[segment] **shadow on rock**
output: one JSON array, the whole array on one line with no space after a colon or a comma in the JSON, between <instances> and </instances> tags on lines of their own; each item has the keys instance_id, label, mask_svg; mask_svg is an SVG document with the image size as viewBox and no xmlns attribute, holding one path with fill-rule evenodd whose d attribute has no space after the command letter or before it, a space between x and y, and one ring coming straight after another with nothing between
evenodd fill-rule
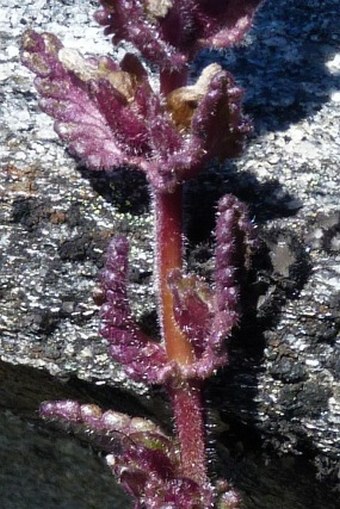
<instances>
[{"instance_id":1,"label":"shadow on rock","mask_svg":"<svg viewBox=\"0 0 340 509\"><path fill-rule=\"evenodd\" d=\"M322 105L329 100L330 94L339 87L339 76L331 72L325 64L333 59L337 51L337 39L339 20L337 0L290 0L283 2L267 0L259 11L250 38L249 44L229 51L219 52L201 52L194 66L199 69L207 64L207 60L218 59L221 65L234 74L238 81L246 90L245 105L246 111L254 118L255 132L262 130L273 131L286 129L292 124L299 122L321 109Z\"/></svg>"}]
</instances>

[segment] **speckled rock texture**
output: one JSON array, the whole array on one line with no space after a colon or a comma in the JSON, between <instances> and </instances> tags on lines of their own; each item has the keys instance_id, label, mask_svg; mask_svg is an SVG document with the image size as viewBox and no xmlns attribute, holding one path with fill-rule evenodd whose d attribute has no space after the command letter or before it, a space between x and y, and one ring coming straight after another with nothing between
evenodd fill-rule
<instances>
[{"instance_id":1,"label":"speckled rock texture","mask_svg":"<svg viewBox=\"0 0 340 509\"><path fill-rule=\"evenodd\" d=\"M229 365L207 388L211 420L220 422L219 452L226 470L231 467L245 493L246 509L332 509L337 505L330 491L337 483L339 466L340 395L339 320L340 260L339 94L339 17L337 0L268 0L256 17L256 24L243 46L230 52L200 54L193 68L194 74L215 55L246 89L246 110L254 119L254 132L244 156L219 168L212 166L186 188L186 225L188 266L209 277L212 267L214 208L220 195L231 191L248 204L258 225L261 247L254 261L253 277L244 292L245 316L240 331L233 340ZM39 111L30 73L20 64L18 52L20 34L28 27L57 34L66 45L87 53L109 53L121 57L124 47L113 48L91 17L98 2L77 0L0 0L0 129L1 147L0 190L0 358L2 444L0 450L1 464L12 465L18 453L36 459L26 465L20 462L2 473L0 498L6 509L124 507L113 490L100 506L109 479L100 470L97 457L72 440L38 428L35 410L42 399L68 396L103 401L108 405L165 418L167 410L161 396L141 385L131 383L107 355L105 341L98 337L98 313L91 296L109 238L116 233L126 234L131 242L130 294L134 310L146 328L157 331L153 291L152 231L153 221L146 183L138 173L120 169L110 175L92 174L71 158L54 133L51 119ZM45 456L61 470L78 461L80 466L71 473L74 483L53 470L51 482L34 468ZM92 476L98 476L98 493L94 499L75 495ZM26 489L26 497L14 496L15 480ZM31 488L35 478L42 479L43 487ZM43 506L40 490L52 500ZM60 454L51 447L55 441ZM111 387L113 396L106 396Z\"/></svg>"}]
</instances>

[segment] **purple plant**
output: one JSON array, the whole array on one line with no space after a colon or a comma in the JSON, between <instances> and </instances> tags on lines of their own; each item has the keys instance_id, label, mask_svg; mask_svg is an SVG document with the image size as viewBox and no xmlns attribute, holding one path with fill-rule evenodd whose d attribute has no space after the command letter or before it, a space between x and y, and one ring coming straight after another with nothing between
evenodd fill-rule
<instances>
[{"instance_id":1,"label":"purple plant","mask_svg":"<svg viewBox=\"0 0 340 509\"><path fill-rule=\"evenodd\" d=\"M132 379L165 386L171 399L175 420L175 433L171 438L150 421L126 416L110 410L103 413L98 407L70 401L46 402L41 407L41 416L88 428L106 452L108 465L126 490L136 499L135 509L237 509L241 501L225 480L212 483L207 474L202 386L204 381L228 362L226 343L240 319L240 285L256 244L253 224L249 221L246 206L229 194L219 201L217 209L214 282L210 284L200 277L186 272L183 267L182 184L196 175L210 160L238 156L251 125L241 110L242 90L236 85L232 75L217 64L207 65L194 84L188 84L188 63L201 47L227 47L239 42L249 27L260 0L101 0L101 9L94 15L108 34L113 34L113 42L126 41L132 42L144 57L159 68L160 93L156 93L150 85L147 72L137 56L128 52L119 64L108 57L82 57L77 52L65 49L57 37L48 33L38 34L31 30L25 31L22 41L22 62L36 74L35 85L40 96L40 108L55 119L55 129L74 155L90 168L103 171L122 165L136 167L146 174L154 201L156 280L161 337L160 343L142 331L132 314L127 295L128 241L123 237L115 237L110 244L104 269L100 275L101 291L96 295L101 307L101 335L108 340L111 356L122 365Z\"/></svg>"}]
</instances>

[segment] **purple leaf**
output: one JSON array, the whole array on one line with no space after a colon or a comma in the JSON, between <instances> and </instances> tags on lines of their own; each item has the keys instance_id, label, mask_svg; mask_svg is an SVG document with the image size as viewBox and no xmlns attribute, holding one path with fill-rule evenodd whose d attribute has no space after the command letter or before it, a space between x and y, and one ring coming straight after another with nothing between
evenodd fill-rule
<instances>
[{"instance_id":1,"label":"purple leaf","mask_svg":"<svg viewBox=\"0 0 340 509\"><path fill-rule=\"evenodd\" d=\"M223 70L218 64L211 64L204 69L195 84L176 89L166 97L167 105L167 110L171 117L171 124L166 118L161 116L161 110L152 105L150 111L147 115L153 157L141 164L149 179L156 188L170 192L179 183L196 175L208 161L215 157L221 159L238 156L243 147L245 139L251 129L251 125L248 119L242 115L241 108L242 90L236 86L231 74Z\"/></svg>"},{"instance_id":2,"label":"purple leaf","mask_svg":"<svg viewBox=\"0 0 340 509\"><path fill-rule=\"evenodd\" d=\"M158 451L148 451L139 449L135 449L131 448L118 458L110 454L107 458L107 463L126 491L137 498L137 502L134 508L147 508L162 509L166 508L179 509L205 509L209 507L213 507L213 503L215 496L214 489L209 484L203 485L199 485L191 479L182 476L179 469L175 469L168 461L166 456Z\"/></svg>"},{"instance_id":3,"label":"purple leaf","mask_svg":"<svg viewBox=\"0 0 340 509\"><path fill-rule=\"evenodd\" d=\"M231 0L222 2L221 0L101 0L102 8L95 15L98 22L105 27L105 34L113 34L113 42L116 43L123 40L132 42L146 58L164 68L179 69L189 60L200 47L229 47L241 41L244 35L250 28L256 8L260 5L260 0Z\"/></svg>"},{"instance_id":4,"label":"purple leaf","mask_svg":"<svg viewBox=\"0 0 340 509\"><path fill-rule=\"evenodd\" d=\"M76 401L67 400L42 403L40 413L43 418L60 422L72 427L77 431L83 427L93 442L103 447L108 454L107 461L109 467L127 492L138 499L136 507L152 507L156 509L160 509L166 506L181 509L204 509L211 506L214 495L214 491L210 485L200 486L192 480L182 476L181 471L178 445L161 431L152 421L140 418L131 418L126 415L111 410L104 412L96 405L88 404L82 405Z\"/></svg>"},{"instance_id":5,"label":"purple leaf","mask_svg":"<svg viewBox=\"0 0 340 509\"><path fill-rule=\"evenodd\" d=\"M212 326L215 320L216 311L213 293L202 279L194 275L184 275L179 271L174 271L170 276L169 281L169 285L173 295L174 309L174 316L178 325L185 334L192 345L194 350L196 360L190 364L178 366L181 376L185 378L206 378L216 371L220 367L226 364L227 360L227 355L222 346L222 341L217 345L212 339Z\"/></svg>"},{"instance_id":6,"label":"purple leaf","mask_svg":"<svg viewBox=\"0 0 340 509\"><path fill-rule=\"evenodd\" d=\"M209 154L209 158L216 157L220 159L235 157L241 154L244 147L244 142L246 137L250 132L252 128L250 120L242 114L241 105L243 94L242 89L236 86L233 76L225 70L219 69L210 81L206 95L202 99L197 108L193 117L192 124L192 130L193 134L204 140L204 150ZM215 133L219 133L218 137Z\"/></svg>"},{"instance_id":7,"label":"purple leaf","mask_svg":"<svg viewBox=\"0 0 340 509\"><path fill-rule=\"evenodd\" d=\"M110 353L115 360L121 363L129 376L134 379L146 381L150 383L160 383L167 375L171 368L168 364L165 349L159 344L153 341L141 331L137 323L133 319L127 296L127 272L128 242L124 237L116 237L109 245L105 267L101 275L101 284L104 294L104 303L101 308L101 335L110 342Z\"/></svg>"},{"instance_id":8,"label":"purple leaf","mask_svg":"<svg viewBox=\"0 0 340 509\"><path fill-rule=\"evenodd\" d=\"M242 115L241 106L243 91L237 87L231 74L224 70L217 64L209 64L203 71L195 84L176 89L167 96L167 107L178 130L186 136L185 152L182 148L183 155L189 160L185 165L185 160L180 160L181 152L173 158L169 158L168 164L175 168L177 175L177 180L181 181L194 176L202 167L206 163L213 158L223 159L227 157L235 157L240 154L246 137L251 130L251 124L248 118Z\"/></svg>"},{"instance_id":9,"label":"purple leaf","mask_svg":"<svg viewBox=\"0 0 340 509\"><path fill-rule=\"evenodd\" d=\"M216 311L212 327L212 339L218 345L223 337L230 335L232 328L237 325L240 317L239 297L242 275L250 268L252 255L257 245L254 224L250 221L247 206L232 195L226 195L218 202L218 214L215 234L216 238L215 261L215 300Z\"/></svg>"},{"instance_id":10,"label":"purple leaf","mask_svg":"<svg viewBox=\"0 0 340 509\"><path fill-rule=\"evenodd\" d=\"M37 75L35 82L38 91L42 98L40 102L41 109L56 119L55 128L61 138L68 143L70 150L84 161L89 166L95 169L108 168L125 163L133 162L133 158L127 150L127 146L121 144L113 132L105 115L105 111L101 106L93 90L93 82L97 83L97 87L110 87L112 94L120 92L121 102L118 107L122 108L133 88L133 80L128 74L120 70L113 60L106 57L83 59L77 52L64 49L60 41L53 34L44 33L40 35L28 29L23 36L21 57L24 64Z\"/></svg>"},{"instance_id":11,"label":"purple leaf","mask_svg":"<svg viewBox=\"0 0 340 509\"><path fill-rule=\"evenodd\" d=\"M95 13L95 18L97 22L106 27L105 34L114 34L112 39L115 44L123 40L131 42L139 49L145 58L151 61L165 66L169 65L173 68L177 69L183 66L185 62L185 57L179 53L162 37L157 17L154 17L152 11L152 5L160 4L164 4L163 14L167 12L167 0L161 2L133 0L101 0L102 8Z\"/></svg>"},{"instance_id":12,"label":"purple leaf","mask_svg":"<svg viewBox=\"0 0 340 509\"><path fill-rule=\"evenodd\" d=\"M216 228L215 271L215 283L214 292L203 279L193 275L182 274L179 270L171 272L168 283L173 295L174 309L174 317L178 325L192 344L196 359L192 364L178 367L183 377L190 378L207 378L220 367L226 364L228 359L223 340L230 336L234 327L238 325L240 317L239 289L242 278L242 273L250 269L251 256L257 245L254 226L249 219L247 208L244 204L231 195L226 195L219 202Z\"/></svg>"},{"instance_id":13,"label":"purple leaf","mask_svg":"<svg viewBox=\"0 0 340 509\"><path fill-rule=\"evenodd\" d=\"M168 282L169 286L172 291L174 303L174 317L181 330L186 334L194 348L196 356L200 356L204 350L206 342L210 332L210 328L214 310L213 307L213 294L206 282L197 276L193 275L184 275L178 270L171 272Z\"/></svg>"},{"instance_id":14,"label":"purple leaf","mask_svg":"<svg viewBox=\"0 0 340 509\"><path fill-rule=\"evenodd\" d=\"M250 128L249 122L241 114L241 90L236 87L231 75L215 63L207 67L194 85L179 88L170 93L165 100L153 92L147 80L146 72L136 57L128 54L119 65L107 57L83 59L75 50L66 50L55 36L46 33L39 35L30 30L23 35L22 50L22 62L37 75L35 85L41 97L40 108L55 119L55 128L61 139L67 142L71 152L81 158L84 164L94 169L109 169L121 165L133 165L144 171L152 186L161 191L172 192L177 184L195 175L209 159L216 157L223 158L237 155ZM216 132L223 134L216 137Z\"/></svg>"}]
</instances>

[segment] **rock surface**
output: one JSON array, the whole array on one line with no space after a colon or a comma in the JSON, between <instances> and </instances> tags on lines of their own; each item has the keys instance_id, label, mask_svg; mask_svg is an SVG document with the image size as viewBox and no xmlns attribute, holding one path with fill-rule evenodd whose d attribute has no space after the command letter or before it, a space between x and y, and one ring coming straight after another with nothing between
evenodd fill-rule
<instances>
[{"instance_id":1,"label":"rock surface","mask_svg":"<svg viewBox=\"0 0 340 509\"><path fill-rule=\"evenodd\" d=\"M339 465L340 400L339 317L340 261L339 95L338 8L336 0L270 0L263 6L245 46L218 55L219 61L232 71L247 90L246 109L254 118L255 132L243 157L220 168L211 167L196 182L188 185L186 218L189 266L206 275L211 271L213 208L220 195L231 191L248 204L258 224L263 246L254 262L253 280L246 291L248 312L237 337L233 340L230 365L207 388L212 413L222 424L222 453L226 446L237 463L236 477L249 495L246 508L282 508L332 508L337 506L328 491L336 482ZM107 355L105 342L97 335L98 317L91 296L109 237L117 232L126 234L131 242L131 298L136 313L146 326L154 327L155 307L152 292L152 219L146 183L139 174L118 171L109 176L92 174L77 166L54 134L51 120L39 111L30 73L19 62L18 47L21 33L28 27L57 34L66 45L88 53L113 53L120 58L124 48L113 49L91 17L97 3L92 1L0 0L0 74L1 90L0 133L2 142L0 184L0 256L1 270L0 295L1 408L8 410L2 415L11 445L48 439L48 433L29 426L13 414L33 422L40 399L72 395L74 391L101 400L100 390L115 389L115 398L104 398L105 403L159 415L161 399L142 385L132 384ZM59 438L63 453L52 459L88 454L79 445L76 454L68 438ZM86 509L99 503L78 499L65 505L49 504L48 508ZM41 507L34 497L25 505L18 501L11 502L5 487L6 508ZM302 467L294 455L313 465L316 471L296 478L295 469ZM195 64L195 71L214 55L202 53ZM9 471L7 479L20 477L20 469ZM134 394L138 394L143 408L135 408ZM229 436L242 445L243 453L233 446ZM314 474L323 479L323 485L312 482ZM263 449L272 466L266 470ZM100 470L92 457L93 467L93 476ZM48 382L40 368L54 377ZM78 389L79 379L90 384ZM263 478L263 485L256 480L258 470ZM64 492L71 488L60 479ZM275 453L287 453L283 461ZM69 380L64 387L57 379ZM290 491L285 500L282 489Z\"/></svg>"}]
</instances>

